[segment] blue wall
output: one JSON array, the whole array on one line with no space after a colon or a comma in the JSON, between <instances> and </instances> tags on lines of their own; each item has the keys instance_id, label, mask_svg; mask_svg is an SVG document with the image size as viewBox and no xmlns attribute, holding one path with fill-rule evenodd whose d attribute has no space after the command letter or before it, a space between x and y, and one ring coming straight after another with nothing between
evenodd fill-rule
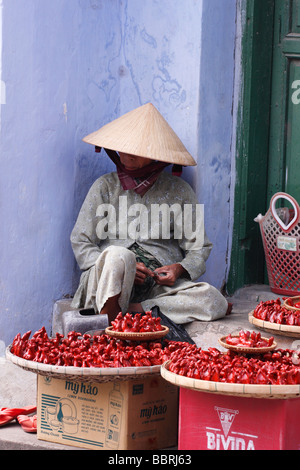
<instances>
[{"instance_id":1,"label":"blue wall","mask_svg":"<svg viewBox=\"0 0 300 470\"><path fill-rule=\"evenodd\" d=\"M233 114L235 56L236 12L236 0L204 0L203 5L202 28L202 42L200 70L199 129L199 144L196 187L198 196L205 206L205 221L208 234L213 243L214 247L208 262L205 279L220 289L225 282L230 255L229 248L231 244L231 213L233 202L230 198L231 192L230 184L235 179L232 174L235 158L234 151L235 145L233 141Z\"/></svg>"},{"instance_id":2,"label":"blue wall","mask_svg":"<svg viewBox=\"0 0 300 470\"><path fill-rule=\"evenodd\" d=\"M50 331L53 303L64 296L73 294L79 275L69 243L69 235L88 188L98 176L114 168L106 156L95 154L92 147L81 142L82 137L122 114L149 101L157 107L198 161L198 168L185 169L184 176L195 188L201 202L205 202L207 231L215 246L205 278L220 288L226 272L229 209L228 190L231 161L230 144L232 129L232 97L234 62L235 0L125 0L3 0L3 26L2 79L6 87L6 104L1 106L0 177L1 216L0 237L2 248L0 267L0 340L8 344L17 332L37 329L44 325Z\"/></svg>"}]
</instances>

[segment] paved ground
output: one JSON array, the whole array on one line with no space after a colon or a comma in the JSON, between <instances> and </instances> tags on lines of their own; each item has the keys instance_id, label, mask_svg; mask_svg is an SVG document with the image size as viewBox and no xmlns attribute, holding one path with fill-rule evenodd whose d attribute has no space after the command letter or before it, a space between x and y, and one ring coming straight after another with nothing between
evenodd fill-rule
<instances>
[{"instance_id":1,"label":"paved ground","mask_svg":"<svg viewBox=\"0 0 300 470\"><path fill-rule=\"evenodd\" d=\"M233 304L232 314L219 321L203 323L198 322L194 322L186 328L190 335L199 347L206 348L210 346L220 348L218 338L241 329L261 331L248 322L248 315L260 301L265 301L271 299L276 299L281 296L272 292L268 286L262 285L255 285L242 288L236 292L230 300ZM281 335L276 335L276 341L279 348L296 348L300 341ZM269 335L265 333L266 336L274 336L273 333Z\"/></svg>"},{"instance_id":2,"label":"paved ground","mask_svg":"<svg viewBox=\"0 0 300 470\"><path fill-rule=\"evenodd\" d=\"M198 346L204 348L211 346L219 348L218 338L225 335L241 329L254 329L248 320L248 313L262 300L266 300L279 297L277 294L273 294L267 286L256 285L243 288L236 292L234 296L230 299L233 304L233 309L231 315L222 320L210 323L203 322L195 322L188 326L187 330ZM36 374L25 371L6 360L4 357L0 357L0 407L20 407L36 404ZM0 428L0 449L5 450L68 450L77 448L42 441L37 439L36 435L25 433L18 424L14 423ZM279 347L297 348L298 343L295 339L282 336L275 336Z\"/></svg>"}]
</instances>

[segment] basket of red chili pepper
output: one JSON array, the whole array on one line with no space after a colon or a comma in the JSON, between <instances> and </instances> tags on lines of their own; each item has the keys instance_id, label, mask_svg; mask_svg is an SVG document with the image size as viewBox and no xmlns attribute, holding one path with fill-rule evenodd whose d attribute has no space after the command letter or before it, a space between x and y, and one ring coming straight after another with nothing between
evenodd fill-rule
<instances>
[{"instance_id":1,"label":"basket of red chili pepper","mask_svg":"<svg viewBox=\"0 0 300 470\"><path fill-rule=\"evenodd\" d=\"M300 361L299 354L295 351L287 349L280 349L257 355L238 353L230 350L224 353L215 348L210 348L203 350L194 345L189 345L179 350L174 352L168 361L161 366L161 375L170 382L181 387L199 391L219 394L261 398L279 399L300 398Z\"/></svg>"},{"instance_id":2,"label":"basket of red chili pepper","mask_svg":"<svg viewBox=\"0 0 300 470\"><path fill-rule=\"evenodd\" d=\"M112 326L106 328L105 332L110 336L120 339L134 341L150 341L162 338L168 334L169 328L165 326L161 325L161 321L160 317L153 317L151 310L144 313L146 314L136 313L135 315L127 313L123 316L121 312L117 315L116 319L111 322Z\"/></svg>"},{"instance_id":3,"label":"basket of red chili pepper","mask_svg":"<svg viewBox=\"0 0 300 470\"><path fill-rule=\"evenodd\" d=\"M295 312L298 312L300 316L300 296L296 296L294 297L290 297L284 300L284 306L289 310L291 310Z\"/></svg>"},{"instance_id":4,"label":"basket of red chili pepper","mask_svg":"<svg viewBox=\"0 0 300 470\"><path fill-rule=\"evenodd\" d=\"M250 311L248 319L250 323L266 331L273 332L277 334L296 338L300 337L300 310L288 308L278 297L276 300L261 301L251 313Z\"/></svg>"},{"instance_id":5,"label":"basket of red chili pepper","mask_svg":"<svg viewBox=\"0 0 300 470\"><path fill-rule=\"evenodd\" d=\"M41 375L77 381L84 381L99 382L115 380L127 380L145 377L154 374L159 374L162 363L169 359L172 352L187 343L182 343L174 341L165 341L164 345L159 341L155 341L138 344L112 338L105 334L93 336L72 331L65 337L58 332L54 338L48 337L45 327L43 327L31 336L31 330L23 335L17 334L12 343L6 350L7 359L24 369Z\"/></svg>"},{"instance_id":6,"label":"basket of red chili pepper","mask_svg":"<svg viewBox=\"0 0 300 470\"><path fill-rule=\"evenodd\" d=\"M275 342L273 337L267 338L262 337L259 332L241 330L238 335L232 335L230 334L219 339L219 343L225 348L233 351L240 352L255 354L259 354L271 351L277 347L277 343Z\"/></svg>"}]
</instances>

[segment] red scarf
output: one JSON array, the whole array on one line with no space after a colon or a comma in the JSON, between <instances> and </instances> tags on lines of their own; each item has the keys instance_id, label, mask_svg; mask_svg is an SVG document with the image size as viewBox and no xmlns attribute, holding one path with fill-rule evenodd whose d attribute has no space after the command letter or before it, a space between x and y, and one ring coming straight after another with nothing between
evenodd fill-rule
<instances>
[{"instance_id":1,"label":"red scarf","mask_svg":"<svg viewBox=\"0 0 300 470\"><path fill-rule=\"evenodd\" d=\"M133 170L128 170L121 162L119 157L116 152L105 149L106 152L111 159L116 165L117 169L117 173L123 189L126 190L130 190L131 189L142 196L146 193L148 189L152 186L159 176L163 169L169 165L169 163L162 162L158 162L154 161L147 165L141 168Z\"/></svg>"}]
</instances>

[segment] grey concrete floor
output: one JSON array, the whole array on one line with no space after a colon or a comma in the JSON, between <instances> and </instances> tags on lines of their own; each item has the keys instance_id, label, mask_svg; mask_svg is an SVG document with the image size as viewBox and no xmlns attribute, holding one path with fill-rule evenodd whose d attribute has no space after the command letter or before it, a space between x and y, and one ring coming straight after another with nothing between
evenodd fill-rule
<instances>
[{"instance_id":1,"label":"grey concrete floor","mask_svg":"<svg viewBox=\"0 0 300 470\"><path fill-rule=\"evenodd\" d=\"M229 299L233 304L232 313L223 319L213 322L194 322L187 326L187 330L198 346L204 349L210 346L213 347L221 348L218 339L222 336L232 333L241 329L253 330L260 331L248 322L248 313L253 310L258 303L262 300L267 300L279 297L277 294L272 293L268 286L258 285L245 287L239 290ZM4 357L0 357L0 407L19 407L33 405L36 403L36 374L24 370L8 361ZM42 441L37 439L36 434L25 433L18 423L13 423L0 428L0 450L83 450L78 448ZM277 335L275 339L279 347L296 349L300 342L293 338Z\"/></svg>"}]
</instances>

